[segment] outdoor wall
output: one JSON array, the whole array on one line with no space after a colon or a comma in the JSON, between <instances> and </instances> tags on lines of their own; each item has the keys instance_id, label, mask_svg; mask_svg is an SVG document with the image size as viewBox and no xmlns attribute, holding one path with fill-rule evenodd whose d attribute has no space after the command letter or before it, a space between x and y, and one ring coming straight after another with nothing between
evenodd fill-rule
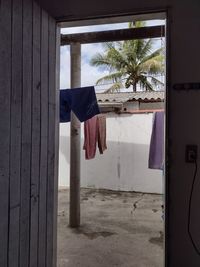
<instances>
[{"instance_id":1,"label":"outdoor wall","mask_svg":"<svg viewBox=\"0 0 200 267\"><path fill-rule=\"evenodd\" d=\"M160 109L164 109L165 103L163 102L140 102L136 101L134 102L127 102L123 104L123 111L125 108L125 111L140 110L151 110Z\"/></svg>"},{"instance_id":2,"label":"outdoor wall","mask_svg":"<svg viewBox=\"0 0 200 267\"><path fill-rule=\"evenodd\" d=\"M155 103L155 102L150 103L140 102L139 108L140 110L149 109L163 109L165 105L165 103L163 102L159 102Z\"/></svg>"},{"instance_id":3,"label":"outdoor wall","mask_svg":"<svg viewBox=\"0 0 200 267\"><path fill-rule=\"evenodd\" d=\"M123 104L123 108L126 108L127 112L129 110L138 110L139 108L139 102L137 101L133 101L135 102L127 102Z\"/></svg>"},{"instance_id":4,"label":"outdoor wall","mask_svg":"<svg viewBox=\"0 0 200 267\"><path fill-rule=\"evenodd\" d=\"M134 191L153 193L162 193L162 171L149 169L148 164L149 147L152 128L152 113L146 114L124 115L119 115L112 113L107 113L107 144L108 148L102 156L97 149L97 151L95 159L89 160L85 160L85 154L83 149L81 153L81 187L102 188L113 190ZM60 124L60 142L59 175L59 186L69 186L69 131L70 127L69 123ZM83 142L83 131L82 129L82 144Z\"/></svg>"}]
</instances>

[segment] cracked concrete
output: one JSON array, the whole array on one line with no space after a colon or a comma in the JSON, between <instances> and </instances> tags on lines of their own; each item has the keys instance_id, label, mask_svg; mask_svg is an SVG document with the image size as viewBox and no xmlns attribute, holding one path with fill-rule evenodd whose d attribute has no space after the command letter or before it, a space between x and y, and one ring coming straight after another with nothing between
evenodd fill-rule
<instances>
[{"instance_id":1,"label":"cracked concrete","mask_svg":"<svg viewBox=\"0 0 200 267\"><path fill-rule=\"evenodd\" d=\"M141 192L141 197L133 203L133 207L134 207L133 211L135 211L137 208L138 203L143 199L144 194L142 193Z\"/></svg>"},{"instance_id":2,"label":"cracked concrete","mask_svg":"<svg viewBox=\"0 0 200 267\"><path fill-rule=\"evenodd\" d=\"M81 189L81 227L77 229L72 229L68 227L69 205L69 190L59 190L59 196L58 219L58 267L113 267L117 266L122 267L160 267L164 266L163 261L163 234L162 207L162 195L125 192L118 192L106 190Z\"/></svg>"}]
</instances>

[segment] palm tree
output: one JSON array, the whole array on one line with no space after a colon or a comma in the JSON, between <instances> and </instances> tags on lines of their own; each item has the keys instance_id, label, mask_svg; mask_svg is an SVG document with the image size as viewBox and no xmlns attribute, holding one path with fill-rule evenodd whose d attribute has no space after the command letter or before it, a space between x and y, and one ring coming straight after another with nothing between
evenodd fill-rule
<instances>
[{"instance_id":1,"label":"palm tree","mask_svg":"<svg viewBox=\"0 0 200 267\"><path fill-rule=\"evenodd\" d=\"M163 85L163 84L160 80L156 78L158 75L162 75L164 71L163 62L163 57L162 48L153 51L153 39L149 39L145 40L131 40L114 42L110 42L104 43L104 53L98 53L91 59L90 64L93 66L104 68L109 71L109 74L97 80L96 84L98 85L107 83L112 81L112 85L106 92L118 91L125 86L128 89L131 85L135 93L137 90L137 84L139 84L142 89L148 91L152 91L154 86ZM136 28L145 26L144 22L129 23L129 28Z\"/></svg>"}]
</instances>

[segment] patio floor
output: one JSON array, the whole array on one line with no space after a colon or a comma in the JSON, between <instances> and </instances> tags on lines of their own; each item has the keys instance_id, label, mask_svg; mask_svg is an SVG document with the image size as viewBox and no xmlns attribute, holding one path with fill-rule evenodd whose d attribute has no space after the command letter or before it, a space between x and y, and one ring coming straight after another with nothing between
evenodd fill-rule
<instances>
[{"instance_id":1,"label":"patio floor","mask_svg":"<svg viewBox=\"0 0 200 267\"><path fill-rule=\"evenodd\" d=\"M63 188L59 193L58 220L58 267L113 267L117 266L122 267L160 267L164 266L163 245L163 228L162 211L161 207L162 203L162 195L150 194L122 192L118 192L106 190L81 189L81 227L78 229L72 229L68 227L69 217L69 190Z\"/></svg>"}]
</instances>

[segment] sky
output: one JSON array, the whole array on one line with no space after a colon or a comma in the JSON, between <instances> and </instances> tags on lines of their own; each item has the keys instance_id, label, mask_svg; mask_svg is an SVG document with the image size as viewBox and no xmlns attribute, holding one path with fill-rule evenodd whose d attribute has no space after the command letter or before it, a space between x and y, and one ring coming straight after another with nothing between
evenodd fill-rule
<instances>
[{"instance_id":1,"label":"sky","mask_svg":"<svg viewBox=\"0 0 200 267\"><path fill-rule=\"evenodd\" d=\"M96 86L96 81L100 78L108 74L108 71L103 70L96 67L92 67L89 62L92 57L97 53L103 52L103 48L101 43L97 43L93 44L85 44L81 46L81 86L90 86L95 85L95 90L101 92L103 91L108 87L104 86ZM61 66L60 79L60 88L65 89L70 88L70 46L62 46L61 49L60 68ZM114 23L116 24L98 25L92 26L76 27L64 28L61 30L62 34L78 33L85 32L100 31L120 29L127 28L129 23ZM153 25L157 25L165 22L156 20L157 21L149 21L148 24L149 26ZM156 48L161 46L162 41L159 39L155 42Z\"/></svg>"}]
</instances>

